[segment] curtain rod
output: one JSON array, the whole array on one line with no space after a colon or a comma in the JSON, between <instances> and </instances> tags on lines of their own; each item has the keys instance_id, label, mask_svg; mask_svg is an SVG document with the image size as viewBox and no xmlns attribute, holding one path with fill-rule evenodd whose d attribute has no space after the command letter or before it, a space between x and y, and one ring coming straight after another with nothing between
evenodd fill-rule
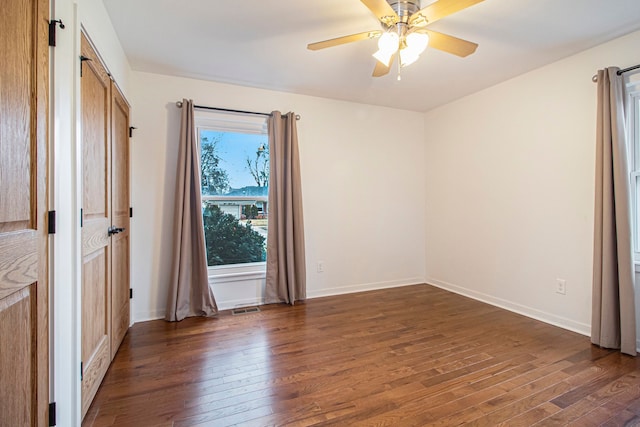
<instances>
[{"instance_id":1,"label":"curtain rod","mask_svg":"<svg viewBox=\"0 0 640 427\"><path fill-rule=\"evenodd\" d=\"M617 71L616 74L619 76L627 72L635 70L640 68L640 64L639 64L623 69ZM597 82L597 74L593 76L592 79L593 82Z\"/></svg>"},{"instance_id":2,"label":"curtain rod","mask_svg":"<svg viewBox=\"0 0 640 427\"><path fill-rule=\"evenodd\" d=\"M270 113L256 112L252 111L240 110L221 108L217 107L213 107L194 105L194 108L200 109L220 111L227 112L244 114L259 115L270 117L271 115ZM176 107L181 108L183 104L182 101L176 101ZM296 120L300 120L301 116L299 115L295 115Z\"/></svg>"},{"instance_id":3,"label":"curtain rod","mask_svg":"<svg viewBox=\"0 0 640 427\"><path fill-rule=\"evenodd\" d=\"M617 75L621 75L627 72L640 68L640 64L639 64L617 71Z\"/></svg>"}]
</instances>

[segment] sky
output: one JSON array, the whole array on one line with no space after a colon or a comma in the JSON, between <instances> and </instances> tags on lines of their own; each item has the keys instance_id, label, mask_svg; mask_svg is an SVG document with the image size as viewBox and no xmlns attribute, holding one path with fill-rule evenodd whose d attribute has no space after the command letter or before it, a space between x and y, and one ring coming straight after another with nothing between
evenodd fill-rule
<instances>
[{"instance_id":1,"label":"sky","mask_svg":"<svg viewBox=\"0 0 640 427\"><path fill-rule=\"evenodd\" d=\"M206 137L211 141L218 137L220 138L217 147L217 154L221 158L220 167L227 171L230 186L235 189L257 185L250 173L246 164L246 158L255 159L255 154L259 146L268 144L268 139L267 135L212 131L208 130L203 130L200 137Z\"/></svg>"}]
</instances>

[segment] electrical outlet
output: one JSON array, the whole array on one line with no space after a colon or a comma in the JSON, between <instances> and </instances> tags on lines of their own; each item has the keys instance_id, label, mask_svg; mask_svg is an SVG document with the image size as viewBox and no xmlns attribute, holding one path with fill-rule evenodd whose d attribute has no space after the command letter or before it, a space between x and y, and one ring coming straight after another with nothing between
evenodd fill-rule
<instances>
[{"instance_id":1,"label":"electrical outlet","mask_svg":"<svg viewBox=\"0 0 640 427\"><path fill-rule=\"evenodd\" d=\"M556 288L556 293L563 295L566 295L566 281L563 279L557 279Z\"/></svg>"},{"instance_id":2,"label":"electrical outlet","mask_svg":"<svg viewBox=\"0 0 640 427\"><path fill-rule=\"evenodd\" d=\"M324 271L324 262L322 261L318 261L317 264L317 272L319 273L323 273Z\"/></svg>"}]
</instances>

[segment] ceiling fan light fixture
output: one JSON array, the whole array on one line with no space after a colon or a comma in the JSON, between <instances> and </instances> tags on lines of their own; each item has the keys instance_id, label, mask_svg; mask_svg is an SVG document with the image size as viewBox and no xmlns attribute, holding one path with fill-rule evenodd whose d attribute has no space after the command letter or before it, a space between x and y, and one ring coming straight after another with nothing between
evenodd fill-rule
<instances>
[{"instance_id":1,"label":"ceiling fan light fixture","mask_svg":"<svg viewBox=\"0 0 640 427\"><path fill-rule=\"evenodd\" d=\"M406 36L405 43L406 41L407 48L413 50L411 51L417 52L418 55L422 53L426 48L428 46L429 38L428 34L424 33L412 32Z\"/></svg>"},{"instance_id":2,"label":"ceiling fan light fixture","mask_svg":"<svg viewBox=\"0 0 640 427\"><path fill-rule=\"evenodd\" d=\"M373 57L377 59L381 63L388 67L390 63L392 56L397 52L399 47L400 41L398 34L391 32L386 32L381 35L378 41L378 46L379 50L373 54Z\"/></svg>"},{"instance_id":3,"label":"ceiling fan light fixture","mask_svg":"<svg viewBox=\"0 0 640 427\"><path fill-rule=\"evenodd\" d=\"M386 52L382 50L379 50L372 55L372 56L381 63L385 65L388 68L392 57L395 52Z\"/></svg>"},{"instance_id":4,"label":"ceiling fan light fixture","mask_svg":"<svg viewBox=\"0 0 640 427\"><path fill-rule=\"evenodd\" d=\"M428 34L413 32L407 35L404 40L403 46L400 50L400 63L401 67L407 66L417 61L420 55L426 48L428 44L429 38Z\"/></svg>"},{"instance_id":5,"label":"ceiling fan light fixture","mask_svg":"<svg viewBox=\"0 0 640 427\"><path fill-rule=\"evenodd\" d=\"M400 39L397 33L393 32L386 32L381 35L378 41L378 47L380 52L384 52L385 55L391 55L397 51L399 47Z\"/></svg>"},{"instance_id":6,"label":"ceiling fan light fixture","mask_svg":"<svg viewBox=\"0 0 640 427\"><path fill-rule=\"evenodd\" d=\"M405 48L400 50L400 66L403 67L410 65L418 60L420 54L414 50L413 50L409 48Z\"/></svg>"}]
</instances>

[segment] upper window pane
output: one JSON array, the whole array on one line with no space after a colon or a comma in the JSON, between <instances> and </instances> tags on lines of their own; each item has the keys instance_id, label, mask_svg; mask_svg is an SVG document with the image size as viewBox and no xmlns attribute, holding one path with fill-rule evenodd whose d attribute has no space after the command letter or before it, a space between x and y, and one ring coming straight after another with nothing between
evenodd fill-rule
<instances>
[{"instance_id":1,"label":"upper window pane","mask_svg":"<svg viewBox=\"0 0 640 427\"><path fill-rule=\"evenodd\" d=\"M202 195L255 196L268 196L269 160L269 150L267 136L263 134L250 134L202 129L200 133L202 181Z\"/></svg>"}]
</instances>

